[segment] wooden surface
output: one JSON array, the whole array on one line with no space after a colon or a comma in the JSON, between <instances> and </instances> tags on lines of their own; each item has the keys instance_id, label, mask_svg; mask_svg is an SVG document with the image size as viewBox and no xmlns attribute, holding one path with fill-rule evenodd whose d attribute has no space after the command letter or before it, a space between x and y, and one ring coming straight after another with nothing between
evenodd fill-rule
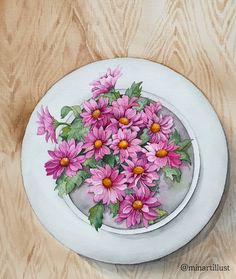
<instances>
[{"instance_id":1,"label":"wooden surface","mask_svg":"<svg viewBox=\"0 0 236 279\"><path fill-rule=\"evenodd\" d=\"M34 278L47 279L75 278L94 279L145 278L150 279L165 278L236 278L236 190L235 186L236 134L236 1L196 0L189 1L129 0L124 1L92 0L77 1L69 0L0 0L0 117L1 121L0 152L0 279ZM228 186L221 204L215 216L203 231L187 246L167 257L155 262L131 266L118 266L101 263L78 256L61 245L44 229L35 216L24 192L20 168L20 153L22 138L30 115L36 104L52 84L69 72L87 63L101 59L126 56L146 58L167 65L193 81L206 95L214 107L226 132L229 146L231 172ZM194 265L207 265L211 264L230 265L231 272L182 272L179 267L183 263ZM200 208L198 214L204 214L204 208Z\"/></svg>"}]
</instances>

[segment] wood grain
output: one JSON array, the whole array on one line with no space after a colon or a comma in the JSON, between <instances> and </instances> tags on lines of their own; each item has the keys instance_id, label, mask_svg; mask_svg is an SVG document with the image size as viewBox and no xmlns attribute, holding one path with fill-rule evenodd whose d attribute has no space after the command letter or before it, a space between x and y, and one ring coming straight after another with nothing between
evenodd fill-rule
<instances>
[{"instance_id":1,"label":"wood grain","mask_svg":"<svg viewBox=\"0 0 236 279\"><path fill-rule=\"evenodd\" d=\"M0 202L0 278L5 279L27 278L31 279L88 278L136 279L143 278L153 279L160 278L236 278L236 184L236 144L236 92L236 1L225 0L181 0L177 1L147 0L66 0L0 0L0 116L1 122L0 145L0 182L1 187ZM52 84L69 72L87 63L101 59L126 56L146 58L167 65L193 81L204 93L213 105L222 123L228 139L230 158L230 169L229 185L226 189L223 200L213 219L199 235L188 245L169 256L154 262L130 266L118 266L101 263L79 256L65 248L47 233L35 216L30 206L23 188L20 166L20 151L23 134L30 115L36 104ZM181 263L205 265L213 263L230 266L231 272L181 272L180 267ZM204 207L198 213L204 215Z\"/></svg>"}]
</instances>

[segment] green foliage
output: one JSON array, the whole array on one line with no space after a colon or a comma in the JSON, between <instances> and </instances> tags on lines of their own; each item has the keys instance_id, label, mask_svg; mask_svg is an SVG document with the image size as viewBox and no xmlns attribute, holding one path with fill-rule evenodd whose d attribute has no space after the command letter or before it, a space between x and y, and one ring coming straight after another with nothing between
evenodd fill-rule
<instances>
[{"instance_id":1,"label":"green foliage","mask_svg":"<svg viewBox=\"0 0 236 279\"><path fill-rule=\"evenodd\" d=\"M180 135L176 129L173 134L170 138L170 143L173 143L179 146L177 150L175 151L181 155L180 160L187 162L190 164L191 164L190 155L189 157L188 150L191 145L192 140L190 139L186 139L182 141Z\"/></svg>"},{"instance_id":2,"label":"green foliage","mask_svg":"<svg viewBox=\"0 0 236 279\"><path fill-rule=\"evenodd\" d=\"M102 226L103 214L105 209L103 204L101 203L96 204L96 205L89 209L89 216L88 218L90 222L90 224L94 226L97 231Z\"/></svg>"},{"instance_id":3,"label":"green foliage","mask_svg":"<svg viewBox=\"0 0 236 279\"><path fill-rule=\"evenodd\" d=\"M67 116L70 111L72 111L75 117L79 117L81 112L82 112L81 107L78 105L74 106L64 106L61 110L61 117L63 118Z\"/></svg>"},{"instance_id":4,"label":"green foliage","mask_svg":"<svg viewBox=\"0 0 236 279\"><path fill-rule=\"evenodd\" d=\"M108 206L112 214L113 219L117 214L119 210L120 206L119 200L118 202L114 204L110 203L109 206Z\"/></svg>"},{"instance_id":5,"label":"green foliage","mask_svg":"<svg viewBox=\"0 0 236 279\"><path fill-rule=\"evenodd\" d=\"M60 136L64 139L68 141L73 138L78 141L82 140L87 133L88 133L89 129L89 127L84 127L83 123L81 119L82 118L75 118L71 124L70 126L67 126L63 128L61 133Z\"/></svg>"},{"instance_id":6,"label":"green foliage","mask_svg":"<svg viewBox=\"0 0 236 279\"><path fill-rule=\"evenodd\" d=\"M102 157L102 162L109 165L113 168L114 168L114 167L119 161L119 157L111 154L107 155L104 155L103 159Z\"/></svg>"},{"instance_id":7,"label":"green foliage","mask_svg":"<svg viewBox=\"0 0 236 279\"><path fill-rule=\"evenodd\" d=\"M134 109L139 112L143 110L145 107L146 106L150 104L150 100L147 98L142 97L137 100L137 101L139 105L140 106L135 106Z\"/></svg>"},{"instance_id":8,"label":"green foliage","mask_svg":"<svg viewBox=\"0 0 236 279\"><path fill-rule=\"evenodd\" d=\"M168 166L166 166L162 169L166 177L172 180L173 181L175 181L179 183L181 179L181 171L177 168L172 168Z\"/></svg>"},{"instance_id":9,"label":"green foliage","mask_svg":"<svg viewBox=\"0 0 236 279\"><path fill-rule=\"evenodd\" d=\"M96 160L94 160L96 159L92 157L87 159L86 160L83 164L85 167L95 168L97 165L98 164Z\"/></svg>"},{"instance_id":10,"label":"green foliage","mask_svg":"<svg viewBox=\"0 0 236 279\"><path fill-rule=\"evenodd\" d=\"M126 194L129 195L133 194L134 192L134 190L130 188L126 188L125 191Z\"/></svg>"},{"instance_id":11,"label":"green foliage","mask_svg":"<svg viewBox=\"0 0 236 279\"><path fill-rule=\"evenodd\" d=\"M110 91L101 95L102 97L107 98L108 98L109 102L109 104L112 104L112 102L118 99L119 97L120 99L120 92L115 90L116 89L111 89Z\"/></svg>"},{"instance_id":12,"label":"green foliage","mask_svg":"<svg viewBox=\"0 0 236 279\"><path fill-rule=\"evenodd\" d=\"M142 86L141 87L142 82L138 82L138 83L133 82L133 83L130 88L128 88L125 92L125 94L131 98L132 97L137 97L139 98L141 96Z\"/></svg>"},{"instance_id":13,"label":"green foliage","mask_svg":"<svg viewBox=\"0 0 236 279\"><path fill-rule=\"evenodd\" d=\"M165 217L169 214L168 213L166 210L158 208L159 209L154 210L159 214L156 220L150 220L149 223L151 225L155 223L164 217Z\"/></svg>"},{"instance_id":14,"label":"green foliage","mask_svg":"<svg viewBox=\"0 0 236 279\"><path fill-rule=\"evenodd\" d=\"M148 128L144 129L142 135L141 133L140 138L142 142L141 143L142 145L146 144L149 140L150 139L148 135L147 136L148 129L146 129Z\"/></svg>"},{"instance_id":15,"label":"green foliage","mask_svg":"<svg viewBox=\"0 0 236 279\"><path fill-rule=\"evenodd\" d=\"M80 170L75 176L69 177L64 173L56 180L56 183L57 185L55 189L59 190L58 191L58 195L61 197L65 196L64 195L69 193L74 190L75 187L79 187L84 181L85 179L89 177L89 175L86 171Z\"/></svg>"}]
</instances>

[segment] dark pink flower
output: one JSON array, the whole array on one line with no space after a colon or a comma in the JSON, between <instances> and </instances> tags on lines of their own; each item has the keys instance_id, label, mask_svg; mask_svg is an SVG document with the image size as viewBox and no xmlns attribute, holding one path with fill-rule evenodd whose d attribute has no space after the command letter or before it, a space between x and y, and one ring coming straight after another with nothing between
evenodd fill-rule
<instances>
[{"instance_id":1,"label":"dark pink flower","mask_svg":"<svg viewBox=\"0 0 236 279\"><path fill-rule=\"evenodd\" d=\"M85 156L81 155L79 155L82 149L82 147L83 143L78 143L76 146L75 140L71 139L68 144L65 140L54 151L48 151L49 155L53 158L46 163L45 162L45 166L47 174L48 175L53 175L53 178L56 179L62 174L65 169L66 176L74 176L77 172L79 169L83 169L81 163L85 162Z\"/></svg>"},{"instance_id":2,"label":"dark pink flower","mask_svg":"<svg viewBox=\"0 0 236 279\"><path fill-rule=\"evenodd\" d=\"M131 98L126 95L123 95L123 96L119 98L115 101L113 101L112 105L115 109L115 107L118 109L123 108L121 109L126 110L135 106L139 106L138 102L135 102L139 99L137 97L133 97Z\"/></svg>"},{"instance_id":3,"label":"dark pink flower","mask_svg":"<svg viewBox=\"0 0 236 279\"><path fill-rule=\"evenodd\" d=\"M50 138L52 142L57 143L56 135L55 130L55 120L51 115L49 112L48 107L43 108L43 105L40 112L37 112L38 118L39 119L37 122L39 125L37 132L38 135L44 135L45 133L45 138L48 143L49 138Z\"/></svg>"},{"instance_id":4,"label":"dark pink flower","mask_svg":"<svg viewBox=\"0 0 236 279\"><path fill-rule=\"evenodd\" d=\"M116 221L117 223L121 223L122 221L126 220L126 225L128 228L133 227L140 224L141 222L146 227L148 227L148 221L151 220L156 220L159 215L153 208L160 206L160 203L155 195L155 192L143 192L142 189L136 189L135 193L130 195L126 195L125 199L121 202L120 207Z\"/></svg>"},{"instance_id":5,"label":"dark pink flower","mask_svg":"<svg viewBox=\"0 0 236 279\"><path fill-rule=\"evenodd\" d=\"M103 155L110 154L110 150L107 145L108 145L108 140L111 135L112 131L108 129L104 130L103 127L97 128L98 127L93 127L92 129L87 135L84 139L85 143L82 148L85 148L86 158L89 158L95 155L95 159L98 160L102 159Z\"/></svg>"},{"instance_id":6,"label":"dark pink flower","mask_svg":"<svg viewBox=\"0 0 236 279\"><path fill-rule=\"evenodd\" d=\"M160 141L164 141L168 140L169 134L171 133L171 129L173 126L173 118L169 115L161 116L163 115L158 116L154 114L148 121L146 125L147 128L148 126L148 131L147 133L150 138L150 142L154 143L158 143Z\"/></svg>"},{"instance_id":7,"label":"dark pink flower","mask_svg":"<svg viewBox=\"0 0 236 279\"><path fill-rule=\"evenodd\" d=\"M159 143L148 143L145 147L147 151L146 150L146 155L149 162L153 163L156 167L157 170L167 165L171 167L175 167L179 168L182 163L180 159L180 154L175 152L178 148L178 146L173 143L169 144L166 140L165 142L160 141Z\"/></svg>"},{"instance_id":8,"label":"dark pink flower","mask_svg":"<svg viewBox=\"0 0 236 279\"><path fill-rule=\"evenodd\" d=\"M100 98L97 102L93 99L88 100L90 101L85 101L83 105L85 112L84 112L79 115L83 118L84 126L87 127L92 125L99 126L106 126L110 121L111 112L111 108L109 107L108 106L108 98Z\"/></svg>"},{"instance_id":9,"label":"dark pink flower","mask_svg":"<svg viewBox=\"0 0 236 279\"><path fill-rule=\"evenodd\" d=\"M102 201L104 204L115 203L119 200L119 201L122 200L125 195L126 181L123 174L119 174L119 171L117 167L112 168L108 165L107 165L103 168L104 167L99 167L96 169L91 169L90 171L92 174L91 178L90 178L85 181L91 185L89 188L89 193L93 193L94 195L94 201L97 202Z\"/></svg>"},{"instance_id":10,"label":"dark pink flower","mask_svg":"<svg viewBox=\"0 0 236 279\"><path fill-rule=\"evenodd\" d=\"M109 142L110 144L110 148L114 150L114 154L119 154L121 163L130 156L131 158L135 156L136 156L136 152L138 152L142 151L142 149L140 145L141 144L141 140L137 138L137 132L126 129L125 130L119 129L117 133L112 136L112 138Z\"/></svg>"},{"instance_id":11,"label":"dark pink flower","mask_svg":"<svg viewBox=\"0 0 236 279\"><path fill-rule=\"evenodd\" d=\"M121 70L119 66L118 66L114 69L112 69L108 68L106 73L102 75L96 80L95 80L89 84L92 86L93 99L99 96L101 94L106 93L115 87L115 85L118 79L121 75Z\"/></svg>"},{"instance_id":12,"label":"dark pink flower","mask_svg":"<svg viewBox=\"0 0 236 279\"><path fill-rule=\"evenodd\" d=\"M119 107L113 107L113 114L111 118L111 122L109 126L109 128L111 128L114 133L118 133L117 132L119 128L125 129L129 128L134 131L139 131L141 126L143 122L141 118L141 113L137 113L136 110L132 109L133 108L125 109L123 107L117 108Z\"/></svg>"},{"instance_id":13,"label":"dark pink flower","mask_svg":"<svg viewBox=\"0 0 236 279\"><path fill-rule=\"evenodd\" d=\"M136 187L145 189L147 186L152 187L150 186L155 186L155 182L154 181L159 179L159 176L156 170L156 166L149 162L148 162L145 154L143 154L143 155L139 157L135 157L130 160L127 159L123 165L122 166L124 169L123 173L126 177L129 187L133 188Z\"/></svg>"}]
</instances>

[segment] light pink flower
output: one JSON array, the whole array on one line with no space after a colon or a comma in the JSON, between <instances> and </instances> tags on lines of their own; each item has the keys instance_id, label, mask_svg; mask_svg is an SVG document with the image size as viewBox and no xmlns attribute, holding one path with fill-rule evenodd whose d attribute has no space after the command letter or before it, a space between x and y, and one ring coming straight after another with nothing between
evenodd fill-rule
<instances>
[{"instance_id":1,"label":"light pink flower","mask_svg":"<svg viewBox=\"0 0 236 279\"><path fill-rule=\"evenodd\" d=\"M110 121L111 112L111 108L109 107L108 106L108 98L100 98L97 102L93 99L88 100L90 101L85 101L83 105L85 112L84 112L79 115L83 118L84 126L87 127L92 125L99 126L106 126Z\"/></svg>"},{"instance_id":2,"label":"light pink flower","mask_svg":"<svg viewBox=\"0 0 236 279\"><path fill-rule=\"evenodd\" d=\"M140 224L141 222L146 227L148 227L148 221L151 220L156 220L159 215L153 208L160 206L160 203L155 195L155 192L143 192L142 189L136 189L135 193L130 195L126 195L125 199L121 202L120 207L118 214L118 215L115 221L118 223L120 223L125 220L126 220L126 225L128 228L133 227Z\"/></svg>"},{"instance_id":3,"label":"light pink flower","mask_svg":"<svg viewBox=\"0 0 236 279\"><path fill-rule=\"evenodd\" d=\"M130 156L131 158L135 156L136 158L136 152L138 152L142 151L142 149L140 145L141 144L141 140L137 138L137 134L134 130L134 132L128 129L123 130L119 129L117 134L113 135L109 142L110 144L110 148L114 150L114 154L119 154L121 163Z\"/></svg>"},{"instance_id":4,"label":"light pink flower","mask_svg":"<svg viewBox=\"0 0 236 279\"><path fill-rule=\"evenodd\" d=\"M48 151L49 155L53 158L44 164L46 169L47 175L53 175L53 178L56 179L62 174L65 169L66 176L74 176L77 172L79 169L83 169L81 163L85 162L85 156L78 154L81 152L83 143L78 143L76 146L75 140L71 139L68 144L65 140L54 151Z\"/></svg>"},{"instance_id":5,"label":"light pink flower","mask_svg":"<svg viewBox=\"0 0 236 279\"><path fill-rule=\"evenodd\" d=\"M132 109L133 108L125 109L123 107L117 108L119 107L113 107L113 115L111 118L111 122L109 126L109 128L111 128L114 133L118 133L117 132L119 128L125 129L129 128L134 131L139 131L141 126L143 122L141 118L141 113L137 113L136 110Z\"/></svg>"},{"instance_id":6,"label":"light pink flower","mask_svg":"<svg viewBox=\"0 0 236 279\"><path fill-rule=\"evenodd\" d=\"M180 159L180 154L175 152L177 150L178 146L172 143L170 144L169 145L167 141L163 142L161 141L158 143L149 143L144 147L147 149L146 154L148 161L154 164L155 165L157 170L167 165L171 167L175 167L179 168L182 163Z\"/></svg>"},{"instance_id":7,"label":"light pink flower","mask_svg":"<svg viewBox=\"0 0 236 279\"><path fill-rule=\"evenodd\" d=\"M96 169L91 169L92 176L88 179L85 181L91 185L89 188L89 193L93 193L94 195L94 201L97 202L101 201L104 203L102 204L116 203L118 200L121 201L125 195L126 181L123 174L119 174L119 171L117 167L112 168L108 165L107 165L103 168L104 167L99 167Z\"/></svg>"},{"instance_id":8,"label":"light pink flower","mask_svg":"<svg viewBox=\"0 0 236 279\"><path fill-rule=\"evenodd\" d=\"M138 102L135 102L139 99L137 97L133 97L131 98L126 95L123 95L123 96L119 98L115 101L113 101L112 105L115 109L115 107L119 109L121 108L125 110L129 108L131 108L135 106L139 106Z\"/></svg>"},{"instance_id":9,"label":"light pink flower","mask_svg":"<svg viewBox=\"0 0 236 279\"><path fill-rule=\"evenodd\" d=\"M132 188L136 187L141 188L144 190L148 185L148 187L155 186L155 182L154 181L159 179L159 176L156 170L156 166L151 163L148 162L145 154L144 154L140 157L135 157L130 160L127 159L123 165L122 166L124 169L123 174L125 175L130 188Z\"/></svg>"},{"instance_id":10,"label":"light pink flower","mask_svg":"<svg viewBox=\"0 0 236 279\"><path fill-rule=\"evenodd\" d=\"M118 79L121 75L121 70L119 66L115 67L117 68L112 69L108 68L106 73L100 76L99 79L95 80L89 84L92 86L93 99L99 96L101 94L106 93L116 86L115 85Z\"/></svg>"},{"instance_id":11,"label":"light pink flower","mask_svg":"<svg viewBox=\"0 0 236 279\"><path fill-rule=\"evenodd\" d=\"M148 127L148 131L147 133L150 138L150 142L154 143L158 143L160 141L164 141L168 140L169 134L171 133L171 129L173 126L173 118L169 115L161 116L163 115L158 116L154 114L153 114L151 118L149 118L147 122L146 127Z\"/></svg>"},{"instance_id":12,"label":"light pink flower","mask_svg":"<svg viewBox=\"0 0 236 279\"><path fill-rule=\"evenodd\" d=\"M42 135L45 134L45 138L48 143L49 138L50 138L52 142L57 143L55 128L54 123L55 125L55 120L51 115L49 112L48 107L43 108L43 105L40 112L37 112L38 118L39 119L37 122L39 125L37 132L38 135Z\"/></svg>"},{"instance_id":13,"label":"light pink flower","mask_svg":"<svg viewBox=\"0 0 236 279\"><path fill-rule=\"evenodd\" d=\"M84 140L85 144L84 143L83 148L85 148L86 158L89 158L95 155L95 159L98 160L102 159L102 157L106 154L110 154L110 150L107 145L108 145L108 140L111 135L112 131L108 129L104 130L103 127L97 128L98 127L93 127L92 129L87 135Z\"/></svg>"}]
</instances>

